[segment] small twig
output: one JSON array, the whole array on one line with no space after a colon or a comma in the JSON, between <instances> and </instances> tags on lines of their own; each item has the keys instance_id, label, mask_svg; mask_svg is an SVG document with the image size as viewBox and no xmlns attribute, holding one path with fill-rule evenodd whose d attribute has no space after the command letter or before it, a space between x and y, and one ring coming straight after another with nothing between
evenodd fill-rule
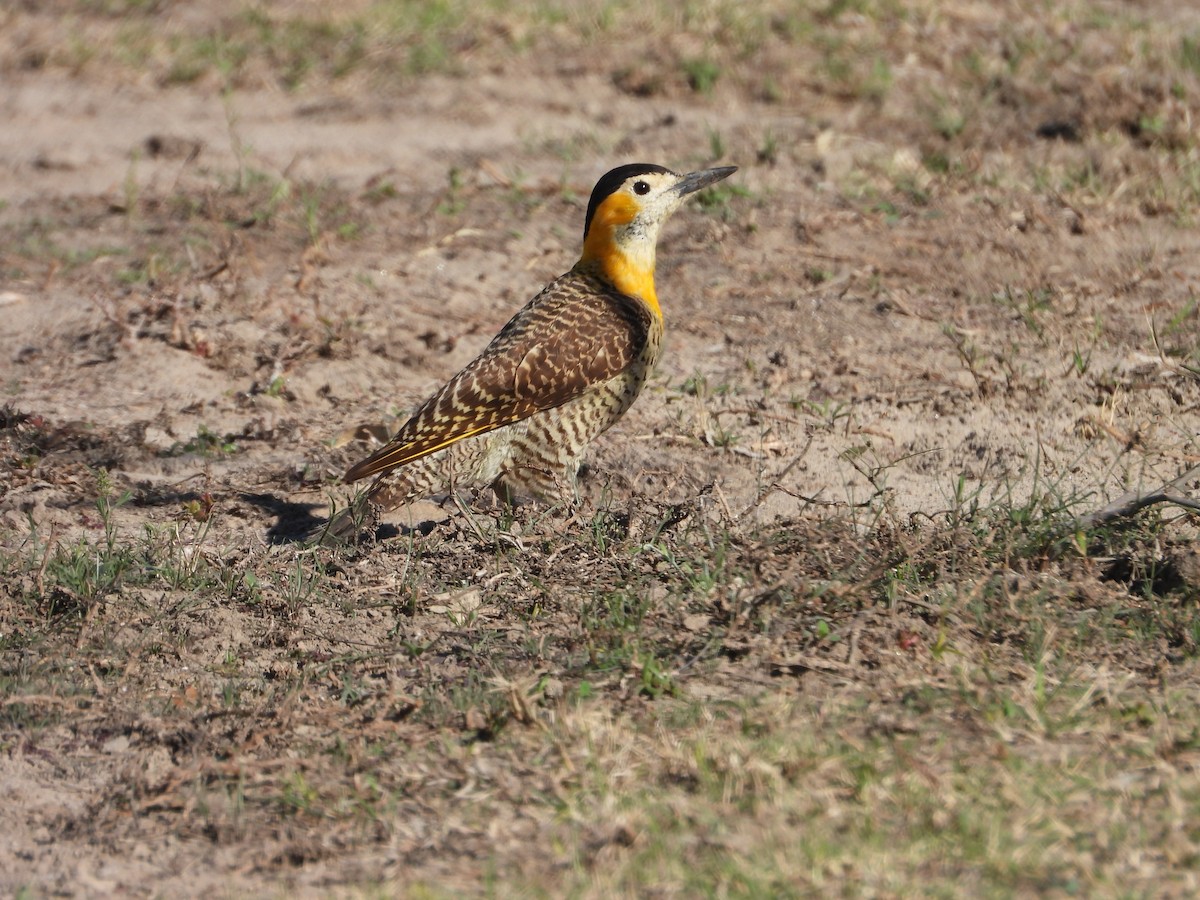
<instances>
[{"instance_id":1,"label":"small twig","mask_svg":"<svg viewBox=\"0 0 1200 900\"><path fill-rule=\"evenodd\" d=\"M852 666L836 660L821 657L811 654L801 654L791 658L777 658L770 661L770 665L776 670L783 670L792 673L807 671L824 672L832 674L845 674L853 671Z\"/></svg>"},{"instance_id":2,"label":"small twig","mask_svg":"<svg viewBox=\"0 0 1200 900\"><path fill-rule=\"evenodd\" d=\"M31 705L38 704L50 706L69 706L77 701L52 695L38 694L27 694L25 695L16 695L0 698L0 707L6 707L12 705Z\"/></svg>"},{"instance_id":3,"label":"small twig","mask_svg":"<svg viewBox=\"0 0 1200 900\"><path fill-rule=\"evenodd\" d=\"M116 300L108 300L96 292L91 297L92 304L101 314L119 333L119 342L124 346L132 348L135 344L137 339L137 329L132 326L127 317L122 316Z\"/></svg>"},{"instance_id":4,"label":"small twig","mask_svg":"<svg viewBox=\"0 0 1200 900\"><path fill-rule=\"evenodd\" d=\"M855 502L847 502L835 500L826 500L816 495L810 496L777 484L772 489L812 506L827 508L861 509L870 507L871 503L879 496L878 491L866 500Z\"/></svg>"},{"instance_id":5,"label":"small twig","mask_svg":"<svg viewBox=\"0 0 1200 900\"><path fill-rule=\"evenodd\" d=\"M512 180L503 174L495 164L486 158L479 161L478 167L501 186L506 189L511 188L513 184Z\"/></svg>"},{"instance_id":6,"label":"small twig","mask_svg":"<svg viewBox=\"0 0 1200 900\"><path fill-rule=\"evenodd\" d=\"M467 507L460 495L455 491L451 493L452 501L456 506L481 543L487 543L486 539L482 531L471 512Z\"/></svg>"},{"instance_id":7,"label":"small twig","mask_svg":"<svg viewBox=\"0 0 1200 900\"><path fill-rule=\"evenodd\" d=\"M810 435L805 445L783 468L778 474L773 477L770 485L761 491L755 498L737 517L735 521L739 521L762 504L771 494L777 491L782 491L790 496L795 496L781 487L780 481L788 475L805 457L813 441L813 436Z\"/></svg>"},{"instance_id":8,"label":"small twig","mask_svg":"<svg viewBox=\"0 0 1200 900\"><path fill-rule=\"evenodd\" d=\"M107 691L102 681L95 670L94 666L89 662L87 665L87 670L93 683L97 696L102 697L107 696Z\"/></svg>"},{"instance_id":9,"label":"small twig","mask_svg":"<svg viewBox=\"0 0 1200 900\"><path fill-rule=\"evenodd\" d=\"M1133 516L1147 507L1161 503L1169 503L1196 512L1200 512L1200 500L1183 493L1177 489L1184 483L1200 476L1200 465L1196 465L1171 481L1154 490L1128 492L1100 509L1076 519L1072 524L1055 538L1048 551L1050 558L1058 558L1069 548L1076 547L1083 552L1073 539L1075 535L1108 525Z\"/></svg>"},{"instance_id":10,"label":"small twig","mask_svg":"<svg viewBox=\"0 0 1200 900\"><path fill-rule=\"evenodd\" d=\"M803 428L804 423L796 418L773 413L763 410L747 407L737 407L711 410L709 414L718 418L724 414L735 414L781 422Z\"/></svg>"},{"instance_id":11,"label":"small twig","mask_svg":"<svg viewBox=\"0 0 1200 900\"><path fill-rule=\"evenodd\" d=\"M45 585L44 581L51 555L57 544L57 524L52 522L50 528L44 553L35 578L35 582L39 596L45 596Z\"/></svg>"},{"instance_id":12,"label":"small twig","mask_svg":"<svg viewBox=\"0 0 1200 900\"><path fill-rule=\"evenodd\" d=\"M847 263L858 265L863 261L855 257L821 251L801 246L792 247L793 252L799 253L803 255L832 262Z\"/></svg>"},{"instance_id":13,"label":"small twig","mask_svg":"<svg viewBox=\"0 0 1200 900\"><path fill-rule=\"evenodd\" d=\"M905 596L897 596L895 599L897 603L902 603L914 606L926 610L944 617L950 621L956 621L956 617L943 608L927 601L917 598Z\"/></svg>"},{"instance_id":14,"label":"small twig","mask_svg":"<svg viewBox=\"0 0 1200 900\"><path fill-rule=\"evenodd\" d=\"M936 317L915 311L909 304L902 299L896 291L887 291L885 302L893 306L900 314L908 317L926 321L936 321Z\"/></svg>"},{"instance_id":15,"label":"small twig","mask_svg":"<svg viewBox=\"0 0 1200 900\"><path fill-rule=\"evenodd\" d=\"M99 609L99 601L92 601L88 606L75 643L75 649L79 650L83 648L86 636L88 637L91 629L95 622Z\"/></svg>"},{"instance_id":16,"label":"small twig","mask_svg":"<svg viewBox=\"0 0 1200 900\"><path fill-rule=\"evenodd\" d=\"M737 521L733 516L727 500L719 482L713 482L713 490L726 521L730 526L734 525Z\"/></svg>"},{"instance_id":17,"label":"small twig","mask_svg":"<svg viewBox=\"0 0 1200 900\"><path fill-rule=\"evenodd\" d=\"M229 265L228 259L223 259L203 271L193 273L193 278L198 281L209 280L220 274L228 269Z\"/></svg>"},{"instance_id":18,"label":"small twig","mask_svg":"<svg viewBox=\"0 0 1200 900\"><path fill-rule=\"evenodd\" d=\"M1200 501L1177 490L1184 483L1194 478L1200 477L1200 464L1188 470L1178 477L1155 490L1147 492L1137 491L1128 492L1104 507L1076 520L1073 526L1076 531L1085 531L1099 527L1120 519L1131 517L1146 507L1161 503L1170 503L1194 511L1200 511Z\"/></svg>"},{"instance_id":19,"label":"small twig","mask_svg":"<svg viewBox=\"0 0 1200 900\"><path fill-rule=\"evenodd\" d=\"M858 663L859 651L859 639L862 629L860 625L856 625L851 629L849 641L849 647L847 656L846 665L851 668L855 667Z\"/></svg>"}]
</instances>

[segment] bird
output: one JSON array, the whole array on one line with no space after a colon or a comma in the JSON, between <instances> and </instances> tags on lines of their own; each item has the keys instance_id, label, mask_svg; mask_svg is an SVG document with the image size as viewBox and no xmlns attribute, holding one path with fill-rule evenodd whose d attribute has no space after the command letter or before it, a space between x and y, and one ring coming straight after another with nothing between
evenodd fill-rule
<instances>
[{"instance_id":1,"label":"bird","mask_svg":"<svg viewBox=\"0 0 1200 900\"><path fill-rule=\"evenodd\" d=\"M576 476L589 443L620 419L634 402L660 359L665 326L655 287L656 249L661 227L690 195L735 173L737 166L712 167L683 175L656 164L634 163L616 167L597 180L585 213L582 253L571 270L550 282L510 319L479 355L419 406L382 448L350 467L343 477L345 484L375 477L369 488L327 522L320 543L339 544L356 539L385 512L425 497L467 487L490 486L503 503L516 505L528 499L577 500Z\"/></svg>"}]
</instances>

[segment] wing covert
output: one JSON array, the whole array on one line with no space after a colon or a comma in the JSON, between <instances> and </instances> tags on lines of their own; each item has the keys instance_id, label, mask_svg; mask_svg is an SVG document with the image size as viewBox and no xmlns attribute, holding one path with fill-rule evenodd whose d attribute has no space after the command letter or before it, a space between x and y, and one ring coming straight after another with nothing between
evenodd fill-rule
<instances>
[{"instance_id":1,"label":"wing covert","mask_svg":"<svg viewBox=\"0 0 1200 900\"><path fill-rule=\"evenodd\" d=\"M557 279L518 312L475 360L466 366L418 409L385 446L347 471L343 481L351 482L402 466L463 440L522 420L540 411L556 408L583 394L590 386L609 380L629 368L646 345L653 315L640 301L620 293L588 275L573 271Z\"/></svg>"}]
</instances>

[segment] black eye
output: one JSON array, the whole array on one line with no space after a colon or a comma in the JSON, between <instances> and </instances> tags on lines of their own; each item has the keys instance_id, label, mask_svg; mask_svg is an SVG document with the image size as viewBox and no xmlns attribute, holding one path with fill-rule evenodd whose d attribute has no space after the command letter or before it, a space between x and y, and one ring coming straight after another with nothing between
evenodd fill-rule
<instances>
[{"instance_id":1,"label":"black eye","mask_svg":"<svg viewBox=\"0 0 1200 900\"><path fill-rule=\"evenodd\" d=\"M634 183L633 188L634 192L639 195L646 195L650 190L650 185L646 182L640 180Z\"/></svg>"}]
</instances>

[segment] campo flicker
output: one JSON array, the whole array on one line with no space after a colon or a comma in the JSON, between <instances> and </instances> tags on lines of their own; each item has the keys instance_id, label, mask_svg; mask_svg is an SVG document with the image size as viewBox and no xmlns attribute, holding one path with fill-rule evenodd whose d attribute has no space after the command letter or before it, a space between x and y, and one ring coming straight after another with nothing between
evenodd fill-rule
<instances>
[{"instance_id":1,"label":"campo flicker","mask_svg":"<svg viewBox=\"0 0 1200 900\"><path fill-rule=\"evenodd\" d=\"M737 167L713 168L682 175L655 164L629 164L611 170L598 181L587 204L582 255L569 272L552 281L514 316L479 355L418 408L384 447L346 471L344 482L376 477L368 489L328 524L324 540L342 541L352 537L381 513L423 497L471 486L490 486L506 503L529 497L568 501L575 497L575 478L588 444L616 422L634 402L659 359L663 342L663 319L655 289L656 246L661 226L690 194L732 174Z\"/></svg>"}]
</instances>

